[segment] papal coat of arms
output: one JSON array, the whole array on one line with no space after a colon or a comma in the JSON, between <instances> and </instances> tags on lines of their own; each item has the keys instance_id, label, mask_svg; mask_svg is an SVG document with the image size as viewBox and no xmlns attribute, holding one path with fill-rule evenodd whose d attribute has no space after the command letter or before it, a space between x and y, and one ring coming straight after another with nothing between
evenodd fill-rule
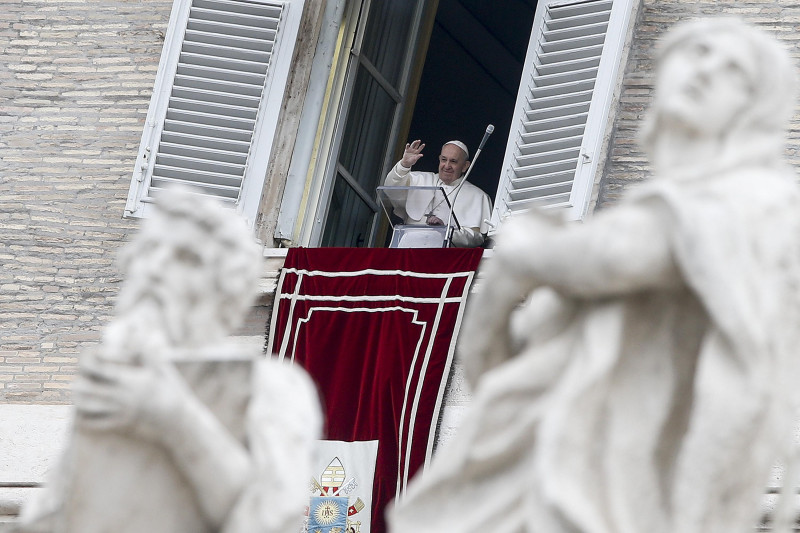
<instances>
[{"instance_id":1,"label":"papal coat of arms","mask_svg":"<svg viewBox=\"0 0 800 533\"><path fill-rule=\"evenodd\" d=\"M361 527L363 523L358 515L367 507L361 497L355 496L354 492L358 489L359 483L356 477L347 477L346 469L339 457L334 457L318 478L314 477L311 481L311 497L308 511L306 532L311 533L363 533ZM371 493L371 482L368 487Z\"/></svg>"}]
</instances>

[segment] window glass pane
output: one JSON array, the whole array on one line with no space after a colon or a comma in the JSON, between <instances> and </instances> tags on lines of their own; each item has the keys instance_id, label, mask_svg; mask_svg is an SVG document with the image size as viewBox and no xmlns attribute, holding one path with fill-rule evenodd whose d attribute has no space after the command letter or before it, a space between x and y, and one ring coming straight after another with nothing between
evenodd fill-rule
<instances>
[{"instance_id":1,"label":"window glass pane","mask_svg":"<svg viewBox=\"0 0 800 533\"><path fill-rule=\"evenodd\" d=\"M397 88L406 54L406 47L417 2L408 0L372 0L369 17L366 28L362 48L364 54L393 87Z\"/></svg>"},{"instance_id":2,"label":"window glass pane","mask_svg":"<svg viewBox=\"0 0 800 533\"><path fill-rule=\"evenodd\" d=\"M362 247L369 246L369 239L375 217L375 213L356 193L338 173L329 208L329 214L321 246L334 247Z\"/></svg>"},{"instance_id":3,"label":"window glass pane","mask_svg":"<svg viewBox=\"0 0 800 533\"><path fill-rule=\"evenodd\" d=\"M350 173L367 194L374 195L374 190L382 178L381 173L396 104L364 68L360 67L357 77L342 143L339 159L340 164Z\"/></svg>"}]
</instances>

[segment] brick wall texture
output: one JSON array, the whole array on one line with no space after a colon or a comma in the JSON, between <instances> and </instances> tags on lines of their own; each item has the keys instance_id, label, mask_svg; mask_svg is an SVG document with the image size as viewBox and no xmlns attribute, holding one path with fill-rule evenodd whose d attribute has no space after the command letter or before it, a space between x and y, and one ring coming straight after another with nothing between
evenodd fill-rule
<instances>
[{"instance_id":1,"label":"brick wall texture","mask_svg":"<svg viewBox=\"0 0 800 533\"><path fill-rule=\"evenodd\" d=\"M136 220L121 218L171 7L171 0L15 0L2 2L0 12L0 306L0 402L69 403L69 387L82 346L98 341L102 326L109 320L119 280L112 262L116 252L136 227ZM613 204L626 187L647 177L648 165L636 142L637 130L652 93L652 52L655 41L672 24L687 17L725 13L740 16L776 34L797 53L800 4L786 1L642 0L627 63L604 176L598 196L599 208ZM796 122L786 151L793 161L800 162ZM247 327L255 330L263 324L268 311L256 308Z\"/></svg>"},{"instance_id":2,"label":"brick wall texture","mask_svg":"<svg viewBox=\"0 0 800 533\"><path fill-rule=\"evenodd\" d=\"M110 316L118 280L114 265L115 252L136 226L136 221L121 218L171 8L171 0L12 0L0 4L0 250L0 401L56 403L68 401L68 389L82 344L97 342L101 328Z\"/></svg>"},{"instance_id":3,"label":"brick wall texture","mask_svg":"<svg viewBox=\"0 0 800 533\"><path fill-rule=\"evenodd\" d=\"M658 39L665 31L679 21L702 16L736 16L779 38L789 48L796 63L800 54L800 3L787 1L755 0L642 0L634 30L633 39L627 62L611 141L609 157L599 191L597 208L601 209L616 202L623 191L632 183L647 179L649 172L645 154L638 147L638 129L645 112L650 103L653 86L653 51ZM800 116L796 112L791 127L786 155L793 164L800 165Z\"/></svg>"}]
</instances>

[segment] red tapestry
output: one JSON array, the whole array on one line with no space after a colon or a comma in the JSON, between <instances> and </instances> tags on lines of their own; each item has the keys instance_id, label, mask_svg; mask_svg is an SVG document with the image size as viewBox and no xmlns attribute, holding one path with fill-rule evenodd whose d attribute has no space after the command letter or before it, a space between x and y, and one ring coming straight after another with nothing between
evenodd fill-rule
<instances>
[{"instance_id":1,"label":"red tapestry","mask_svg":"<svg viewBox=\"0 0 800 533\"><path fill-rule=\"evenodd\" d=\"M326 439L348 441L379 440L374 486L371 532L385 532L384 507L403 492L409 479L430 459L436 427L467 294L483 250L477 249L423 249L291 248L279 280L270 330L269 351L276 357L300 364L312 375L320 390L326 418Z\"/></svg>"}]
</instances>

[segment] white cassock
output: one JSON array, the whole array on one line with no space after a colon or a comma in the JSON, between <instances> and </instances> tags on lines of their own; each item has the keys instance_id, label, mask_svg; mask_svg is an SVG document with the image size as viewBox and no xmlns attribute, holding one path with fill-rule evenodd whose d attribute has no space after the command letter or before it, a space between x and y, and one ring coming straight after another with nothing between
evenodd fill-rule
<instances>
[{"instance_id":1,"label":"white cassock","mask_svg":"<svg viewBox=\"0 0 800 533\"><path fill-rule=\"evenodd\" d=\"M453 242L456 246L467 247L476 247L483 244L484 236L489 230L488 220L491 216L491 202L487 194L470 182L463 183L460 192L456 192L464 178L460 178L447 186L436 173L412 171L398 162L387 175L384 184L390 186L441 187L447 196L447 202L440 192L434 194L431 190L412 191L399 195L393 194L391 198L395 213L403 219L406 224L426 225L427 216L432 213L446 223L450 218L450 209L447 203L455 201L453 212L462 230L453 232Z\"/></svg>"}]
</instances>

